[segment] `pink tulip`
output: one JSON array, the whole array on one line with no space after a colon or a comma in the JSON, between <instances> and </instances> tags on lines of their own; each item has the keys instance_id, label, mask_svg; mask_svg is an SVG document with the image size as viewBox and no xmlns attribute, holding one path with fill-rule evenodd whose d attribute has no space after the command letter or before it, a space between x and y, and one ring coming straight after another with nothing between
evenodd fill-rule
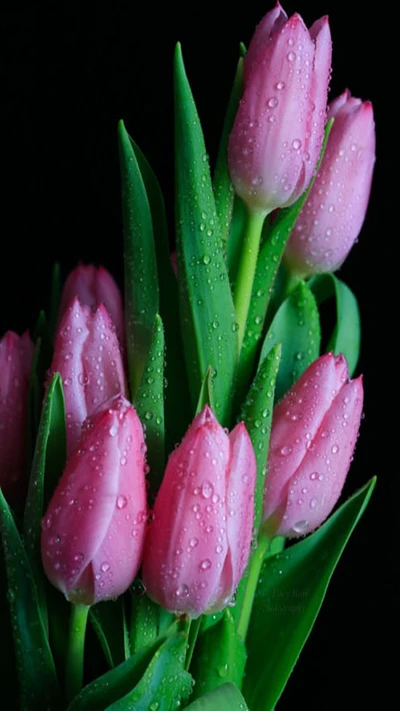
<instances>
[{"instance_id":1,"label":"pink tulip","mask_svg":"<svg viewBox=\"0 0 400 711\"><path fill-rule=\"evenodd\" d=\"M210 408L206 406L190 426L180 446L171 454L154 507L154 517L147 534L143 566L143 580L149 596L168 610L178 613L186 613L194 618L205 612L214 612L226 606L235 591L248 561L254 516L254 494L256 467L254 452L245 426L242 422L228 435L219 424Z\"/></svg>"},{"instance_id":2,"label":"pink tulip","mask_svg":"<svg viewBox=\"0 0 400 711\"><path fill-rule=\"evenodd\" d=\"M229 162L231 178L237 193L252 212L267 213L276 208L292 205L308 186L318 160L323 138L329 77L331 62L331 36L327 17L319 18L308 31L300 15L295 14L289 19L278 2L274 9L268 13L257 27L244 62L244 92L229 141Z\"/></svg>"},{"instance_id":3,"label":"pink tulip","mask_svg":"<svg viewBox=\"0 0 400 711\"><path fill-rule=\"evenodd\" d=\"M76 298L64 314L57 334L50 374L58 371L61 375L64 388L67 424L67 446L68 454L74 449L79 438L82 423L103 401L118 393L126 394L124 370L117 336L109 315L102 304L93 313L89 306L82 305Z\"/></svg>"},{"instance_id":4,"label":"pink tulip","mask_svg":"<svg viewBox=\"0 0 400 711\"><path fill-rule=\"evenodd\" d=\"M87 265L79 264L69 275L65 282L61 298L59 310L59 322L75 297L83 304L88 306L94 311L102 303L108 312L116 329L121 346L124 344L124 316L121 293L113 277L105 268L101 266L97 268L93 265Z\"/></svg>"},{"instance_id":5,"label":"pink tulip","mask_svg":"<svg viewBox=\"0 0 400 711\"><path fill-rule=\"evenodd\" d=\"M14 505L23 499L27 483L25 479L26 452L25 447L26 424L30 371L34 352L34 346L27 331L21 337L9 330L0 341L0 485L9 502Z\"/></svg>"},{"instance_id":6,"label":"pink tulip","mask_svg":"<svg viewBox=\"0 0 400 711\"><path fill-rule=\"evenodd\" d=\"M117 597L128 588L140 566L147 518L145 476L145 445L141 424L134 408L121 394L103 403L85 422L78 446L68 461L42 522L42 538L41 542L43 566L50 581L72 602L90 605L102 600Z\"/></svg>"},{"instance_id":7,"label":"pink tulip","mask_svg":"<svg viewBox=\"0 0 400 711\"><path fill-rule=\"evenodd\" d=\"M318 273L337 270L346 258L359 234L365 217L370 192L375 155L375 130L372 104L353 97L346 91L330 104L328 118L335 117L323 159L314 184L299 217L286 249L285 260L290 270L303 277Z\"/></svg>"},{"instance_id":8,"label":"pink tulip","mask_svg":"<svg viewBox=\"0 0 400 711\"><path fill-rule=\"evenodd\" d=\"M362 376L355 380L349 380L346 361L342 355L336 357L330 352L313 362L274 409L269 452L263 513L264 529L268 535L280 535L292 537L311 532L327 518L339 498L351 462L359 428L363 402Z\"/></svg>"}]
</instances>

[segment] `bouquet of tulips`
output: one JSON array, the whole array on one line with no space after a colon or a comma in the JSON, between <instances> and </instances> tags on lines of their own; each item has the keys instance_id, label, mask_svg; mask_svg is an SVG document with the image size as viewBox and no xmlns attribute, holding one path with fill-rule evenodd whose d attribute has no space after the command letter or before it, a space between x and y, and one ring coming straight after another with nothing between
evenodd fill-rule
<instances>
[{"instance_id":1,"label":"bouquet of tulips","mask_svg":"<svg viewBox=\"0 0 400 711\"><path fill-rule=\"evenodd\" d=\"M326 106L331 64L331 36L327 17L320 18L308 29L298 14L288 17L278 2L258 24L247 51L242 47L214 171L210 171L202 130L178 45L175 52L176 250L171 253L163 195L150 165L121 122L118 128L124 229L124 304L118 284L104 267L78 265L61 285L59 267L54 267L51 310L41 314L32 335L7 332L0 342L0 482L2 643L8 654L7 683L16 708L28 711L171 711L175 709L273 711L313 625L337 562L373 491L373 480L335 509L352 460L363 408L362 376L354 377L361 342L358 303L350 288L332 273L341 266L360 232L367 208L375 156L373 106L345 92ZM320 307L330 300L336 319L326 334Z\"/></svg>"}]
</instances>

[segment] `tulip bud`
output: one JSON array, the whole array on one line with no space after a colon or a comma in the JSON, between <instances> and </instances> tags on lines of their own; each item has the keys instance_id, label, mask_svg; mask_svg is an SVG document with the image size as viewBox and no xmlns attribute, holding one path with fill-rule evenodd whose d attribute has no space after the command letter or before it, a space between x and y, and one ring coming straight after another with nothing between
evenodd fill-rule
<instances>
[{"instance_id":1,"label":"tulip bud","mask_svg":"<svg viewBox=\"0 0 400 711\"><path fill-rule=\"evenodd\" d=\"M105 268L101 266L97 268L93 265L85 265L79 264L69 275L65 282L61 298L59 310L59 322L75 297L83 304L89 306L94 312L102 302L105 307L116 329L121 346L124 344L124 317L121 293L115 281L112 276Z\"/></svg>"},{"instance_id":2,"label":"tulip bud","mask_svg":"<svg viewBox=\"0 0 400 711\"><path fill-rule=\"evenodd\" d=\"M34 351L34 347L27 331L21 337L9 330L0 341L0 485L6 497L12 505L23 499L26 487L26 481L24 481L26 452L25 447L26 421L30 373Z\"/></svg>"},{"instance_id":3,"label":"tulip bud","mask_svg":"<svg viewBox=\"0 0 400 711\"><path fill-rule=\"evenodd\" d=\"M265 532L269 535L280 535L292 537L311 532L327 518L339 498L352 458L359 427L363 402L362 377L349 381L346 361L342 355L336 356L330 353L321 357L312 363L274 409L268 458L263 517Z\"/></svg>"},{"instance_id":4,"label":"tulip bud","mask_svg":"<svg viewBox=\"0 0 400 711\"><path fill-rule=\"evenodd\" d=\"M235 591L248 561L254 516L254 494L256 466L253 448L245 426L242 422L228 435L219 424L210 408L206 406L194 420L178 448L171 454L155 504L154 515L147 534L143 566L143 580L149 596L168 610L195 618L204 612L215 612L226 606Z\"/></svg>"},{"instance_id":5,"label":"tulip bud","mask_svg":"<svg viewBox=\"0 0 400 711\"><path fill-rule=\"evenodd\" d=\"M145 476L145 445L141 424L134 408L121 394L105 402L85 421L78 447L69 459L42 522L42 561L47 577L72 602L88 605L120 595L128 588L140 566L147 518Z\"/></svg>"},{"instance_id":6,"label":"tulip bud","mask_svg":"<svg viewBox=\"0 0 400 711\"><path fill-rule=\"evenodd\" d=\"M315 180L286 247L285 261L290 271L303 277L319 273L337 270L346 258L359 234L365 217L370 192L375 155L375 129L372 104L353 98L347 90L329 105L328 118L334 118L323 159Z\"/></svg>"},{"instance_id":7,"label":"tulip bud","mask_svg":"<svg viewBox=\"0 0 400 711\"><path fill-rule=\"evenodd\" d=\"M120 348L113 324L104 306L100 305L94 313L89 307L81 304L75 299L63 316L57 335L50 373L60 372L63 382L66 408L67 428L67 446L68 454L74 449L79 438L82 423L103 401L120 392L125 395L126 390L124 373Z\"/></svg>"},{"instance_id":8,"label":"tulip bud","mask_svg":"<svg viewBox=\"0 0 400 711\"><path fill-rule=\"evenodd\" d=\"M328 19L324 17L316 21L309 31L298 13L289 18L278 2L276 7L266 15L257 28L244 61L244 92L229 141L229 162L231 178L237 193L252 212L267 213L276 208L292 205L308 186L316 166L323 140L328 85L331 62L331 40Z\"/></svg>"}]
</instances>

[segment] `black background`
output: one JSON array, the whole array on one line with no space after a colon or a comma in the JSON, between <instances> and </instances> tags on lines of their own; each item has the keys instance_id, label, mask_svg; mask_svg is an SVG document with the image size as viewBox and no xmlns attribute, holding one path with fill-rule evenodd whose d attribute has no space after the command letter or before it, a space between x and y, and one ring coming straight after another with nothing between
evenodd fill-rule
<instances>
[{"instance_id":1,"label":"black background","mask_svg":"<svg viewBox=\"0 0 400 711\"><path fill-rule=\"evenodd\" d=\"M213 161L237 59L239 40L248 43L255 25L272 5L259 2L246 3L234 13L232 4L186 4L179 11L173 6L116 2L91 12L70 3L39 10L35 8L2 12L2 49L1 198L1 241L0 318L1 333L10 328L19 332L34 325L39 308L48 304L50 268L55 260L60 260L64 277L79 260L105 264L122 284L122 245L116 125L121 118L152 164L164 190L171 221L173 217L173 111L172 62L175 41L182 41L184 58L205 133L208 151ZM381 475L374 497L337 569L317 623L277 708L315 710L360 707L372 703L372 695L379 692L382 708L389 681L382 673L392 619L397 614L389 577L395 555L390 553L390 514L388 510L395 471L381 465L381 370L376 361L384 356L382 341L377 347L376 334L379 329L374 274L377 268L374 245L380 239L379 226L384 200L383 160L385 140L383 86L375 65L382 46L376 45L377 16L366 12L361 4L301 0L284 4L288 14L298 10L309 26L320 15L329 13L334 44L331 99L348 87L355 96L373 100L377 125L377 160L370 206L360 239L339 274L358 295L364 331L359 372L364 372L365 412L356 454L344 493L352 492L374 474Z\"/></svg>"}]
</instances>

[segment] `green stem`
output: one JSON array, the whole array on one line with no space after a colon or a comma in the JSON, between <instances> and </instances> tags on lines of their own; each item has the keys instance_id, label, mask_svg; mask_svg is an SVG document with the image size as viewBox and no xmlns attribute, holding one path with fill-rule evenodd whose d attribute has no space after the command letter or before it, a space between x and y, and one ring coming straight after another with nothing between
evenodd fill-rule
<instances>
[{"instance_id":1,"label":"green stem","mask_svg":"<svg viewBox=\"0 0 400 711\"><path fill-rule=\"evenodd\" d=\"M243 596L241 609L238 617L237 628L238 633L245 642L247 632L255 593L262 565L270 545L270 539L260 534L258 541L258 545L252 556Z\"/></svg>"},{"instance_id":2,"label":"green stem","mask_svg":"<svg viewBox=\"0 0 400 711\"><path fill-rule=\"evenodd\" d=\"M240 261L234 295L234 302L236 313L236 319L239 327L238 330L239 352L243 341L250 302L257 260L262 229L266 213L252 213L248 211Z\"/></svg>"},{"instance_id":3,"label":"green stem","mask_svg":"<svg viewBox=\"0 0 400 711\"><path fill-rule=\"evenodd\" d=\"M90 607L82 604L72 604L70 614L66 669L66 692L67 700L71 701L77 694L81 690L83 682L83 673L85 638L87 620Z\"/></svg>"},{"instance_id":4,"label":"green stem","mask_svg":"<svg viewBox=\"0 0 400 711\"><path fill-rule=\"evenodd\" d=\"M185 667L186 671L188 671L190 666L193 655L194 650L198 635L202 620L201 614L196 620L191 621L188 636L188 647L186 656Z\"/></svg>"}]
</instances>

